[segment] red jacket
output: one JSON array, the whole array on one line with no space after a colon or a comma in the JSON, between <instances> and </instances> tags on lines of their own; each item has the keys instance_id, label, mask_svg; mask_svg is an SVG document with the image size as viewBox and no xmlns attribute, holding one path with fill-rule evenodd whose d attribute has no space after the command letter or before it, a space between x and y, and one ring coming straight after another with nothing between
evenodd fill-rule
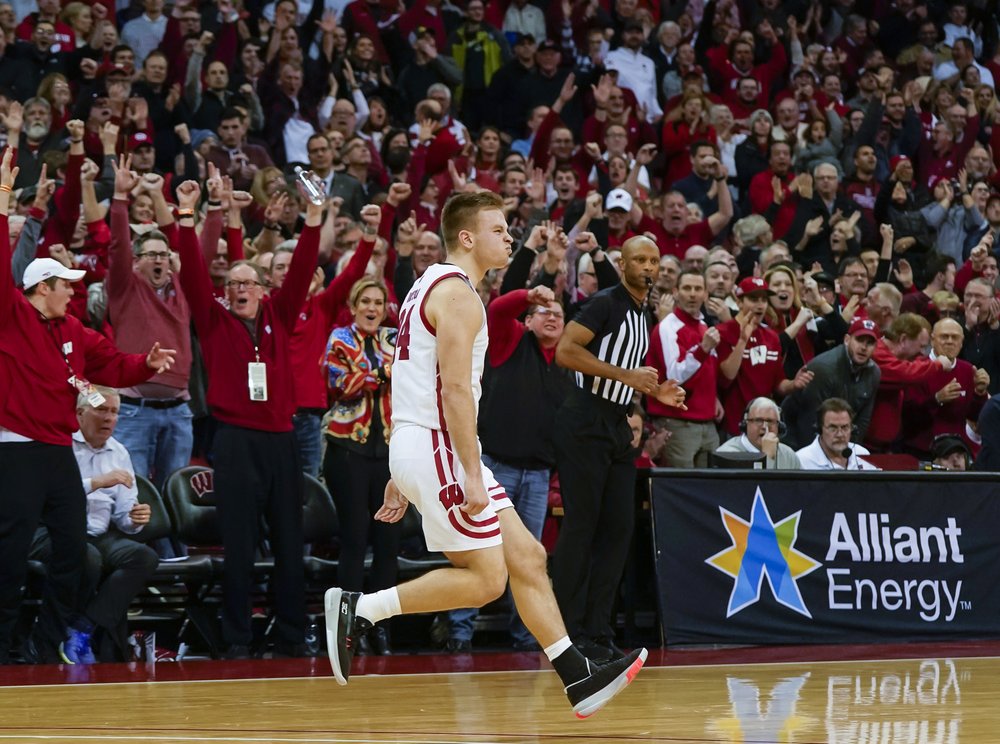
<instances>
[{"instance_id":1,"label":"red jacket","mask_svg":"<svg viewBox=\"0 0 1000 744\"><path fill-rule=\"evenodd\" d=\"M687 410L665 405L653 398L647 398L647 408L651 415L701 422L714 421L718 366L718 358L714 351L706 353L700 344L708 327L702 318L694 318L679 308L676 309L657 325L651 335L646 364L657 368L660 383L672 378L681 383L687 394L685 401Z\"/></svg>"},{"instance_id":2,"label":"red jacket","mask_svg":"<svg viewBox=\"0 0 1000 744\"><path fill-rule=\"evenodd\" d=\"M795 175L790 169L786 176L782 178L784 198L772 221L774 239L782 239L793 223L798 203L798 195L790 193L789 186L795 180ZM759 173L752 177L749 187L749 195L751 206L751 212L765 216L772 207L774 196L772 178L776 175L771 169Z\"/></svg>"},{"instance_id":3,"label":"red jacket","mask_svg":"<svg viewBox=\"0 0 1000 744\"><path fill-rule=\"evenodd\" d=\"M707 50L706 55L708 59L710 72L723 91L723 99L728 102L737 100L737 88L739 79L748 75L757 79L760 85L759 101L768 102L771 97L771 85L781 87L784 82L784 75L787 64L787 55L783 45L779 42L770 47L771 51L770 60L755 67L748 73L738 70L729 59L728 45L720 45Z\"/></svg>"},{"instance_id":4,"label":"red jacket","mask_svg":"<svg viewBox=\"0 0 1000 744\"><path fill-rule=\"evenodd\" d=\"M292 417L296 410L295 369L293 365L290 340L301 308L305 300L317 262L320 226L307 226L301 235L281 292L274 299L262 298L255 325L257 355L250 331L244 323L216 300L205 262L199 250L198 239L192 227L182 226L179 230L178 248L181 254L180 282L188 301L203 350L209 383L206 400L214 416L222 422L261 431L282 432L292 431ZM266 365L268 401L251 401L248 389L248 364L257 359Z\"/></svg>"},{"instance_id":5,"label":"red jacket","mask_svg":"<svg viewBox=\"0 0 1000 744\"><path fill-rule=\"evenodd\" d=\"M38 312L16 288L11 272L11 254L7 215L0 215L0 391L0 426L35 441L70 447L72 434L79 429L76 412L77 389L68 381L71 375L99 384L114 387L128 387L148 380L154 372L146 365L146 354L122 354L100 334L84 326L72 315L50 321L43 320Z\"/></svg>"},{"instance_id":6,"label":"red jacket","mask_svg":"<svg viewBox=\"0 0 1000 744\"><path fill-rule=\"evenodd\" d=\"M327 405L327 385L324 364L328 340L334 328L335 318L348 299L351 288L364 274L375 246L375 242L362 239L349 262L324 290L307 299L301 309L290 341L292 365L296 381L296 408L326 409Z\"/></svg>"},{"instance_id":7,"label":"red jacket","mask_svg":"<svg viewBox=\"0 0 1000 744\"><path fill-rule=\"evenodd\" d=\"M908 386L925 381L941 370L941 365L936 361L923 357L909 361L899 359L890 351L883 340L879 340L876 346L872 357L881 370L881 378L876 396L871 419L864 444L875 452L885 452L900 433L904 390Z\"/></svg>"},{"instance_id":8,"label":"red jacket","mask_svg":"<svg viewBox=\"0 0 1000 744\"><path fill-rule=\"evenodd\" d=\"M634 231L639 234L649 232L655 236L655 241L661 256L669 254L682 260L688 248L695 245L710 246L715 237L707 220L692 224L688 224L680 234L675 236L669 233L664 229L663 224L647 216L643 216Z\"/></svg>"}]
</instances>

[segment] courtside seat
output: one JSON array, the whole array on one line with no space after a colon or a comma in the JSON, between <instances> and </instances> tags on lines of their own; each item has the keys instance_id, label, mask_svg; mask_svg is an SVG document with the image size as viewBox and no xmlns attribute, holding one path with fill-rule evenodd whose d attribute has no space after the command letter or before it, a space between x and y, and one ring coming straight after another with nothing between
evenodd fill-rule
<instances>
[{"instance_id":1,"label":"courtside seat","mask_svg":"<svg viewBox=\"0 0 1000 744\"><path fill-rule=\"evenodd\" d=\"M130 536L134 540L147 544L155 540L170 537L173 533L173 525L162 498L155 486L145 478L137 475L136 480L139 502L150 506L151 510L150 522L137 534ZM161 580L168 577L175 577L181 580L198 578L207 579L211 577L213 571L211 558L206 555L190 555L183 558L161 560L154 577Z\"/></svg>"},{"instance_id":2,"label":"courtside seat","mask_svg":"<svg viewBox=\"0 0 1000 744\"><path fill-rule=\"evenodd\" d=\"M335 506L330 494L324 485L316 478L306 474L304 478L303 509L303 526L304 542L308 544L328 542L339 533L340 526ZM307 581L328 584L336 581L338 565L337 561L311 556L305 556L304 565Z\"/></svg>"}]
</instances>

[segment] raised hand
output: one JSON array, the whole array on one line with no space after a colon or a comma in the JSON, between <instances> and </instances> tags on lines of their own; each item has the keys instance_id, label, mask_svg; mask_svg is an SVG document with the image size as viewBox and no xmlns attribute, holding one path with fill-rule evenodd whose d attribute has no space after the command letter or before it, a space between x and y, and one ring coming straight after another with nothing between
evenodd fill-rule
<instances>
[{"instance_id":1,"label":"raised hand","mask_svg":"<svg viewBox=\"0 0 1000 744\"><path fill-rule=\"evenodd\" d=\"M539 305L546 306L555 300L555 295L551 288L541 285L529 289L526 299L529 305Z\"/></svg>"},{"instance_id":2,"label":"raised hand","mask_svg":"<svg viewBox=\"0 0 1000 744\"><path fill-rule=\"evenodd\" d=\"M142 176L138 184L140 190L150 194L156 194L162 192L164 184L164 177L155 173L147 173Z\"/></svg>"},{"instance_id":3,"label":"raised hand","mask_svg":"<svg viewBox=\"0 0 1000 744\"><path fill-rule=\"evenodd\" d=\"M7 110L6 114L0 117L5 127L8 131L8 136L12 132L20 133L23 126L23 107L21 103L14 101L9 104Z\"/></svg>"},{"instance_id":4,"label":"raised hand","mask_svg":"<svg viewBox=\"0 0 1000 744\"><path fill-rule=\"evenodd\" d=\"M57 261L67 268L73 269L74 265L72 256L63 243L56 243L49 246L49 256Z\"/></svg>"},{"instance_id":5,"label":"raised hand","mask_svg":"<svg viewBox=\"0 0 1000 744\"><path fill-rule=\"evenodd\" d=\"M149 368L153 369L158 373L164 372L170 369L175 360L176 350L172 349L165 349L161 348L159 342L155 342L146 359L146 363Z\"/></svg>"},{"instance_id":6,"label":"raised hand","mask_svg":"<svg viewBox=\"0 0 1000 744\"><path fill-rule=\"evenodd\" d=\"M265 223L274 223L278 221L282 215L288 200L288 194L283 191L278 191L272 195L264 211L264 219Z\"/></svg>"},{"instance_id":7,"label":"raised hand","mask_svg":"<svg viewBox=\"0 0 1000 744\"><path fill-rule=\"evenodd\" d=\"M410 198L412 191L410 184L401 182L397 182L390 185L387 198L387 202L394 207L397 208L404 203Z\"/></svg>"},{"instance_id":8,"label":"raised hand","mask_svg":"<svg viewBox=\"0 0 1000 744\"><path fill-rule=\"evenodd\" d=\"M131 169L132 158L131 154L126 154L121 157L112 159L112 166L115 173L115 195L118 197L125 197L130 194L139 182L139 175Z\"/></svg>"},{"instance_id":9,"label":"raised hand","mask_svg":"<svg viewBox=\"0 0 1000 744\"><path fill-rule=\"evenodd\" d=\"M201 188L197 181L189 180L180 184L176 190L179 207L182 209L195 209L201 194Z\"/></svg>"},{"instance_id":10,"label":"raised hand","mask_svg":"<svg viewBox=\"0 0 1000 744\"><path fill-rule=\"evenodd\" d=\"M0 189L9 194L20 170L17 166L12 167L13 153L13 149L9 146L4 149L2 159L0 159Z\"/></svg>"},{"instance_id":11,"label":"raised hand","mask_svg":"<svg viewBox=\"0 0 1000 744\"><path fill-rule=\"evenodd\" d=\"M55 182L47 177L47 164L43 163L40 171L40 175L36 185L36 194L34 200L33 206L45 210L49 201L55 189ZM84 166L89 164L96 173L97 167L93 162L88 159L84 161ZM83 171L83 167L81 167L81 172Z\"/></svg>"},{"instance_id":12,"label":"raised hand","mask_svg":"<svg viewBox=\"0 0 1000 744\"><path fill-rule=\"evenodd\" d=\"M592 232L586 231L576 235L575 240L575 244L578 250L583 253L589 253L600 248L600 246L595 236Z\"/></svg>"},{"instance_id":13,"label":"raised hand","mask_svg":"<svg viewBox=\"0 0 1000 744\"><path fill-rule=\"evenodd\" d=\"M371 234L377 234L381 220L381 209L378 205L368 204L363 207L360 214L361 220L364 224L365 232Z\"/></svg>"},{"instance_id":14,"label":"raised hand","mask_svg":"<svg viewBox=\"0 0 1000 744\"><path fill-rule=\"evenodd\" d=\"M253 198L251 194L245 191L236 190L232 192L230 199L230 208L233 209L243 210L251 206L253 202Z\"/></svg>"}]
</instances>

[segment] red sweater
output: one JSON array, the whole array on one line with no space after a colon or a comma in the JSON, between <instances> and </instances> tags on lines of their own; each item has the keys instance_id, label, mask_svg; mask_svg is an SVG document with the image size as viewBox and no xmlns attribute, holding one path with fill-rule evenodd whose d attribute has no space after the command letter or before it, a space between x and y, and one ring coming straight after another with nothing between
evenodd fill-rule
<instances>
[{"instance_id":1,"label":"red sweater","mask_svg":"<svg viewBox=\"0 0 1000 744\"><path fill-rule=\"evenodd\" d=\"M784 374L781 342L777 333L765 326L759 326L748 341L743 351L741 365L734 380L727 380L724 375L719 375L720 394L725 412L724 423L725 430L732 435L739 433L739 423L749 402L758 397L775 397L779 386L785 378ZM716 349L720 363L728 358L740 337L741 330L738 321L734 319L716 326L722 339Z\"/></svg>"},{"instance_id":2,"label":"red sweater","mask_svg":"<svg viewBox=\"0 0 1000 744\"><path fill-rule=\"evenodd\" d=\"M700 344L708 327L701 317L695 318L676 307L673 312L657 325L651 335L646 364L657 368L660 383L672 378L681 383L687 394L685 401L687 410L665 405L651 397L647 398L647 407L650 415L700 422L713 421L715 416L718 358L714 351L706 353Z\"/></svg>"},{"instance_id":3,"label":"red sweater","mask_svg":"<svg viewBox=\"0 0 1000 744\"><path fill-rule=\"evenodd\" d=\"M178 247L181 257L180 282L188 301L203 350L209 383L206 400L214 416L224 423L262 431L285 432L292 430L292 417L296 409L296 394L290 341L300 309L305 301L317 261L320 226L307 226L301 235L281 292L274 299L262 298L255 325L259 360L266 364L268 401L251 401L248 389L248 364L255 361L254 342L246 325L215 299L213 287L193 227L181 226Z\"/></svg>"},{"instance_id":4,"label":"red sweater","mask_svg":"<svg viewBox=\"0 0 1000 744\"><path fill-rule=\"evenodd\" d=\"M122 354L100 334L82 325L79 320L71 316L46 322L15 286L11 271L11 255L7 215L0 215L0 390L4 391L0 404L0 426L30 439L54 445L71 446L72 433L79 429L76 412L77 390L67 381L72 374L97 384L115 387L132 386L148 380L154 372L146 365L146 354Z\"/></svg>"},{"instance_id":5,"label":"red sweater","mask_svg":"<svg viewBox=\"0 0 1000 744\"><path fill-rule=\"evenodd\" d=\"M183 391L187 389L192 361L190 330L191 312L184 296L172 278L165 286L162 295L150 285L143 275L133 271L133 253L131 245L127 200L114 199L111 208L112 237L109 270L106 286L110 321L115 330L116 345L124 352L138 353L151 347L154 340L158 340L164 347L177 349L176 360L171 369L158 377L157 382Z\"/></svg>"},{"instance_id":6,"label":"red sweater","mask_svg":"<svg viewBox=\"0 0 1000 744\"><path fill-rule=\"evenodd\" d=\"M299 314L290 342L292 366L296 379L296 408L326 409L327 405L327 384L324 366L328 339L333 329L336 316L347 300L352 286L363 276L375 246L375 242L362 239L349 262L324 290L307 299Z\"/></svg>"},{"instance_id":7,"label":"red sweater","mask_svg":"<svg viewBox=\"0 0 1000 744\"><path fill-rule=\"evenodd\" d=\"M884 340L879 340L876 346L872 357L881 370L881 378L876 396L871 419L864 444L874 451L886 451L900 433L904 390L907 386L922 382L941 371L940 363L923 357L908 361L897 358L885 344Z\"/></svg>"},{"instance_id":8,"label":"red sweater","mask_svg":"<svg viewBox=\"0 0 1000 744\"><path fill-rule=\"evenodd\" d=\"M795 175L791 170L783 177L779 177L784 182L782 187L784 198L775 215L772 222L774 237L781 240L793 223L798 203L798 196L791 194L789 186L795 179ZM774 197L772 179L776 174L769 169L754 175L749 184L749 195L752 213L766 216L773 203Z\"/></svg>"},{"instance_id":9,"label":"red sweater","mask_svg":"<svg viewBox=\"0 0 1000 744\"><path fill-rule=\"evenodd\" d=\"M939 369L915 385L907 385L904 392L902 432L906 445L929 456L934 437L943 434L954 434L965 440L966 420L977 421L982 407L989 398L975 395L975 368L967 361L959 359L952 370ZM955 400L939 405L933 396L954 379L962 385L962 395Z\"/></svg>"},{"instance_id":10,"label":"red sweater","mask_svg":"<svg viewBox=\"0 0 1000 744\"><path fill-rule=\"evenodd\" d=\"M667 232L662 223L644 215L634 230L639 234L648 232L654 235L659 252L661 256L670 254L682 260L687 249L695 245L710 246L715 238L708 221L708 220L686 225L683 231L678 235L673 235Z\"/></svg>"}]
</instances>

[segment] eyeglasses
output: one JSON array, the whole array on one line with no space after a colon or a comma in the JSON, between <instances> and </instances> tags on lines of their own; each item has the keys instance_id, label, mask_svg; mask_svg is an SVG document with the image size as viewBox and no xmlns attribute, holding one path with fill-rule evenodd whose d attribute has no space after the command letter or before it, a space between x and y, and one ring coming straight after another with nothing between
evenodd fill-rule
<instances>
[{"instance_id":1,"label":"eyeglasses","mask_svg":"<svg viewBox=\"0 0 1000 744\"><path fill-rule=\"evenodd\" d=\"M159 260L169 260L171 256L171 252L148 251L150 252L144 252L140 254L140 257L147 258L154 261Z\"/></svg>"},{"instance_id":2,"label":"eyeglasses","mask_svg":"<svg viewBox=\"0 0 1000 744\"><path fill-rule=\"evenodd\" d=\"M852 424L835 425L837 424L827 424L823 426L823 430L833 433L849 433L852 428Z\"/></svg>"},{"instance_id":3,"label":"eyeglasses","mask_svg":"<svg viewBox=\"0 0 1000 744\"><path fill-rule=\"evenodd\" d=\"M243 281L237 280L230 280L226 282L225 286L230 289L240 290L249 289L256 286L262 286L260 282L252 280L247 280Z\"/></svg>"},{"instance_id":4,"label":"eyeglasses","mask_svg":"<svg viewBox=\"0 0 1000 744\"><path fill-rule=\"evenodd\" d=\"M749 418L746 420L748 424L759 426L776 427L779 425L779 421L775 419L753 418Z\"/></svg>"},{"instance_id":5,"label":"eyeglasses","mask_svg":"<svg viewBox=\"0 0 1000 744\"><path fill-rule=\"evenodd\" d=\"M557 311L546 308L539 307L532 313L543 316L550 315L555 318L560 319L564 318L564 314L560 311Z\"/></svg>"}]
</instances>

